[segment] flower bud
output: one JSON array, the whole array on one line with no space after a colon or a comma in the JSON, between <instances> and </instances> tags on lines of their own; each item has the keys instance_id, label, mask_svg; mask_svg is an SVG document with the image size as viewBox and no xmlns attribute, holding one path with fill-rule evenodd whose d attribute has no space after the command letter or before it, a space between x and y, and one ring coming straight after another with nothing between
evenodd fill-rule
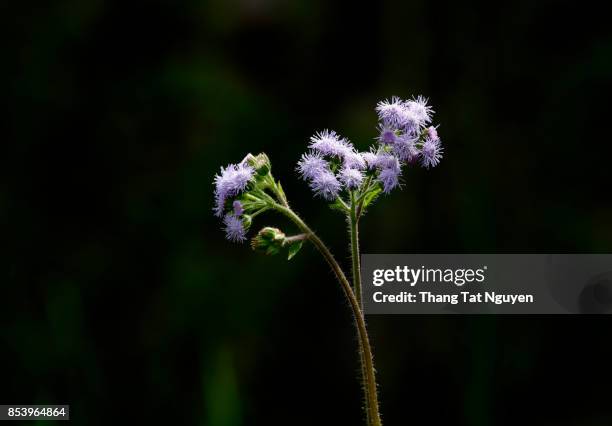
<instances>
[{"instance_id":1,"label":"flower bud","mask_svg":"<svg viewBox=\"0 0 612 426\"><path fill-rule=\"evenodd\" d=\"M273 255L279 253L285 242L286 237L283 232L276 228L270 227L265 227L259 231L257 235L251 240L251 245L253 250L263 252L269 255Z\"/></svg>"},{"instance_id":2,"label":"flower bud","mask_svg":"<svg viewBox=\"0 0 612 426\"><path fill-rule=\"evenodd\" d=\"M232 204L232 208L235 216L241 216L244 212L244 208L240 200L234 200Z\"/></svg>"},{"instance_id":3,"label":"flower bud","mask_svg":"<svg viewBox=\"0 0 612 426\"><path fill-rule=\"evenodd\" d=\"M249 229L252 223L252 218L250 215L244 214L242 216L242 221L245 229Z\"/></svg>"},{"instance_id":4,"label":"flower bud","mask_svg":"<svg viewBox=\"0 0 612 426\"><path fill-rule=\"evenodd\" d=\"M271 165L270 161L268 157L265 153L261 153L256 156L249 154L242 160L252 167L260 176L264 176L268 174L271 170Z\"/></svg>"}]
</instances>

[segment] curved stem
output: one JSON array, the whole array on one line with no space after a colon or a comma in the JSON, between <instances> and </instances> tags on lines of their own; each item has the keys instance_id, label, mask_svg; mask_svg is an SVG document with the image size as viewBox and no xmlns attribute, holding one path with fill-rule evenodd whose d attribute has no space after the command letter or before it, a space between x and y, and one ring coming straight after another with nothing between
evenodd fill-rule
<instances>
[{"instance_id":1,"label":"curved stem","mask_svg":"<svg viewBox=\"0 0 612 426\"><path fill-rule=\"evenodd\" d=\"M365 381L364 385L367 402L368 417L370 426L382 426L379 411L373 357L365 322L359 303L353 292L350 284L341 268L327 247L322 241L302 220L299 216L288 207L275 203L272 207L287 217L299 227L308 237L325 259L334 272L350 304L356 324L365 373Z\"/></svg>"}]
</instances>

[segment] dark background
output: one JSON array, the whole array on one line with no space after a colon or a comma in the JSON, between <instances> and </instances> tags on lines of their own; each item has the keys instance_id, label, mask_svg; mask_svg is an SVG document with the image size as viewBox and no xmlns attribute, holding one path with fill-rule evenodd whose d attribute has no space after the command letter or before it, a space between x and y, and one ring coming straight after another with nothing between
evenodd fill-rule
<instances>
[{"instance_id":1,"label":"dark background","mask_svg":"<svg viewBox=\"0 0 612 426\"><path fill-rule=\"evenodd\" d=\"M375 136L375 103L385 97L423 94L432 100L446 157L435 170L412 169L405 172L404 188L381 200L362 221L362 250L370 253L415 252L610 252L612 246L609 139L612 45L608 16L595 2L522 1L512 2L356 2L248 0L118 2L62 0L51 3L5 2L0 6L3 63L0 72L5 129L1 151L0 214L3 245L0 303L0 402L5 403L70 403L74 424L109 425L121 416L135 423L214 426L269 425L362 424L356 343L348 309L330 271L310 246L290 262L253 253L248 246L227 243L213 213L212 178L221 165L240 161L247 152L267 152L294 208L320 233L345 266L349 267L344 220L312 195L293 170L313 131L331 127L365 150ZM385 425L610 425L611 346L609 317L376 317L368 318L379 373L381 408ZM254 225L280 225L293 230L276 216L267 216Z\"/></svg>"}]
</instances>

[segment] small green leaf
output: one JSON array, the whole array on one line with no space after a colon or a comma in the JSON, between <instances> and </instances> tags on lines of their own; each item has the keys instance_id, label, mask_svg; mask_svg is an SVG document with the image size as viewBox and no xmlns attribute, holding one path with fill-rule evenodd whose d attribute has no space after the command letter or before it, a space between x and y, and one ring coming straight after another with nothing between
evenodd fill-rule
<instances>
[{"instance_id":1,"label":"small green leaf","mask_svg":"<svg viewBox=\"0 0 612 426\"><path fill-rule=\"evenodd\" d=\"M299 252L302 247L303 243L303 240L299 240L294 242L289 245L288 252L288 260L290 260Z\"/></svg>"},{"instance_id":2,"label":"small green leaf","mask_svg":"<svg viewBox=\"0 0 612 426\"><path fill-rule=\"evenodd\" d=\"M329 207L333 210L337 210L343 212L349 212L349 210L347 208L339 198L336 198L333 203L329 204Z\"/></svg>"},{"instance_id":3,"label":"small green leaf","mask_svg":"<svg viewBox=\"0 0 612 426\"><path fill-rule=\"evenodd\" d=\"M364 210L379 197L381 193L383 188L380 184L376 184L376 185L371 187L366 194L364 198L363 207Z\"/></svg>"}]
</instances>

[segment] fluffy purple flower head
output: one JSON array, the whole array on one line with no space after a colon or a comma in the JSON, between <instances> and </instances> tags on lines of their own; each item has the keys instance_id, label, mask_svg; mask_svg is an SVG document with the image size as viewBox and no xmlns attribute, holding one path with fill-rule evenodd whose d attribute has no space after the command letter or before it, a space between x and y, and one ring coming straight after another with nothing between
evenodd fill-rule
<instances>
[{"instance_id":1,"label":"fluffy purple flower head","mask_svg":"<svg viewBox=\"0 0 612 426\"><path fill-rule=\"evenodd\" d=\"M301 159L298 163L297 170L301 175L304 180L308 180L313 179L322 172L329 171L329 164L320 154L316 152L311 153L303 154Z\"/></svg>"},{"instance_id":2,"label":"fluffy purple flower head","mask_svg":"<svg viewBox=\"0 0 612 426\"><path fill-rule=\"evenodd\" d=\"M349 190L358 188L363 181L364 177L362 172L356 169L350 168L342 168L339 173L339 179L345 186Z\"/></svg>"},{"instance_id":3,"label":"fluffy purple flower head","mask_svg":"<svg viewBox=\"0 0 612 426\"><path fill-rule=\"evenodd\" d=\"M353 146L345 139L340 137L335 131L324 130L311 137L309 148L323 155L334 156L342 158L348 153L354 151Z\"/></svg>"},{"instance_id":4,"label":"fluffy purple flower head","mask_svg":"<svg viewBox=\"0 0 612 426\"><path fill-rule=\"evenodd\" d=\"M229 213L230 214L225 215L223 222L224 222L224 228L226 235L227 239L233 242L243 242L246 238L246 231L243 224L242 220L233 214Z\"/></svg>"},{"instance_id":5,"label":"fluffy purple flower head","mask_svg":"<svg viewBox=\"0 0 612 426\"><path fill-rule=\"evenodd\" d=\"M410 113L411 116L415 121L418 126L424 126L430 123L432 117L433 111L431 107L427 104L427 99L419 95L418 97L408 101L405 104Z\"/></svg>"},{"instance_id":6,"label":"fluffy purple flower head","mask_svg":"<svg viewBox=\"0 0 612 426\"><path fill-rule=\"evenodd\" d=\"M383 191L388 194L396 187L399 185L399 178L401 174L401 169L389 168L383 168L379 174L378 179L383 185Z\"/></svg>"},{"instance_id":7,"label":"fluffy purple flower head","mask_svg":"<svg viewBox=\"0 0 612 426\"><path fill-rule=\"evenodd\" d=\"M386 145L392 145L397 141L398 137L395 130L393 128L386 126L381 126L379 135L378 140L381 144Z\"/></svg>"},{"instance_id":8,"label":"fluffy purple flower head","mask_svg":"<svg viewBox=\"0 0 612 426\"><path fill-rule=\"evenodd\" d=\"M439 138L433 140L431 137L427 137L424 142L422 147L421 154L421 164L426 168L435 167L439 163L443 153L443 149Z\"/></svg>"},{"instance_id":9,"label":"fluffy purple flower head","mask_svg":"<svg viewBox=\"0 0 612 426\"><path fill-rule=\"evenodd\" d=\"M406 134L399 138L393 147L393 152L398 159L403 162L411 162L415 160L418 156L420 152L416 146L416 139Z\"/></svg>"},{"instance_id":10,"label":"fluffy purple flower head","mask_svg":"<svg viewBox=\"0 0 612 426\"><path fill-rule=\"evenodd\" d=\"M241 202L239 200L235 200L233 203L232 208L233 206L234 215L238 217L242 215L244 212L243 206Z\"/></svg>"},{"instance_id":11,"label":"fluffy purple flower head","mask_svg":"<svg viewBox=\"0 0 612 426\"><path fill-rule=\"evenodd\" d=\"M368 170L372 170L376 168L377 167L378 155L374 152L365 152L361 153L362 158L364 159L366 163L366 167Z\"/></svg>"},{"instance_id":12,"label":"fluffy purple flower head","mask_svg":"<svg viewBox=\"0 0 612 426\"><path fill-rule=\"evenodd\" d=\"M404 102L399 98L394 96L389 100L380 101L377 105L376 110L380 119L384 126L396 129L400 129L406 126L409 119L409 111Z\"/></svg>"},{"instance_id":13,"label":"fluffy purple flower head","mask_svg":"<svg viewBox=\"0 0 612 426\"><path fill-rule=\"evenodd\" d=\"M323 171L314 176L310 184L310 188L314 191L316 195L320 196L325 199L330 200L334 200L338 195L341 189L341 185L337 178L329 171Z\"/></svg>"},{"instance_id":14,"label":"fluffy purple flower head","mask_svg":"<svg viewBox=\"0 0 612 426\"><path fill-rule=\"evenodd\" d=\"M351 151L346 153L343 158L343 164L345 168L348 168L361 170L365 169L367 165L365 160L360 153L355 151Z\"/></svg>"},{"instance_id":15,"label":"fluffy purple flower head","mask_svg":"<svg viewBox=\"0 0 612 426\"><path fill-rule=\"evenodd\" d=\"M436 127L432 126L431 126L427 128L427 136L433 140L439 140L439 136Z\"/></svg>"},{"instance_id":16,"label":"fluffy purple flower head","mask_svg":"<svg viewBox=\"0 0 612 426\"><path fill-rule=\"evenodd\" d=\"M394 171L399 173L401 168L400 162L397 157L388 153L381 153L377 155L376 164L377 167L383 169L390 169Z\"/></svg>"},{"instance_id":17,"label":"fluffy purple flower head","mask_svg":"<svg viewBox=\"0 0 612 426\"><path fill-rule=\"evenodd\" d=\"M215 191L215 198L216 204L214 209L216 216L221 217L223 213L226 200L243 192L251 181L253 180L254 170L251 166L241 163L237 165L231 164L225 168L221 167L221 172L214 177Z\"/></svg>"}]
</instances>

